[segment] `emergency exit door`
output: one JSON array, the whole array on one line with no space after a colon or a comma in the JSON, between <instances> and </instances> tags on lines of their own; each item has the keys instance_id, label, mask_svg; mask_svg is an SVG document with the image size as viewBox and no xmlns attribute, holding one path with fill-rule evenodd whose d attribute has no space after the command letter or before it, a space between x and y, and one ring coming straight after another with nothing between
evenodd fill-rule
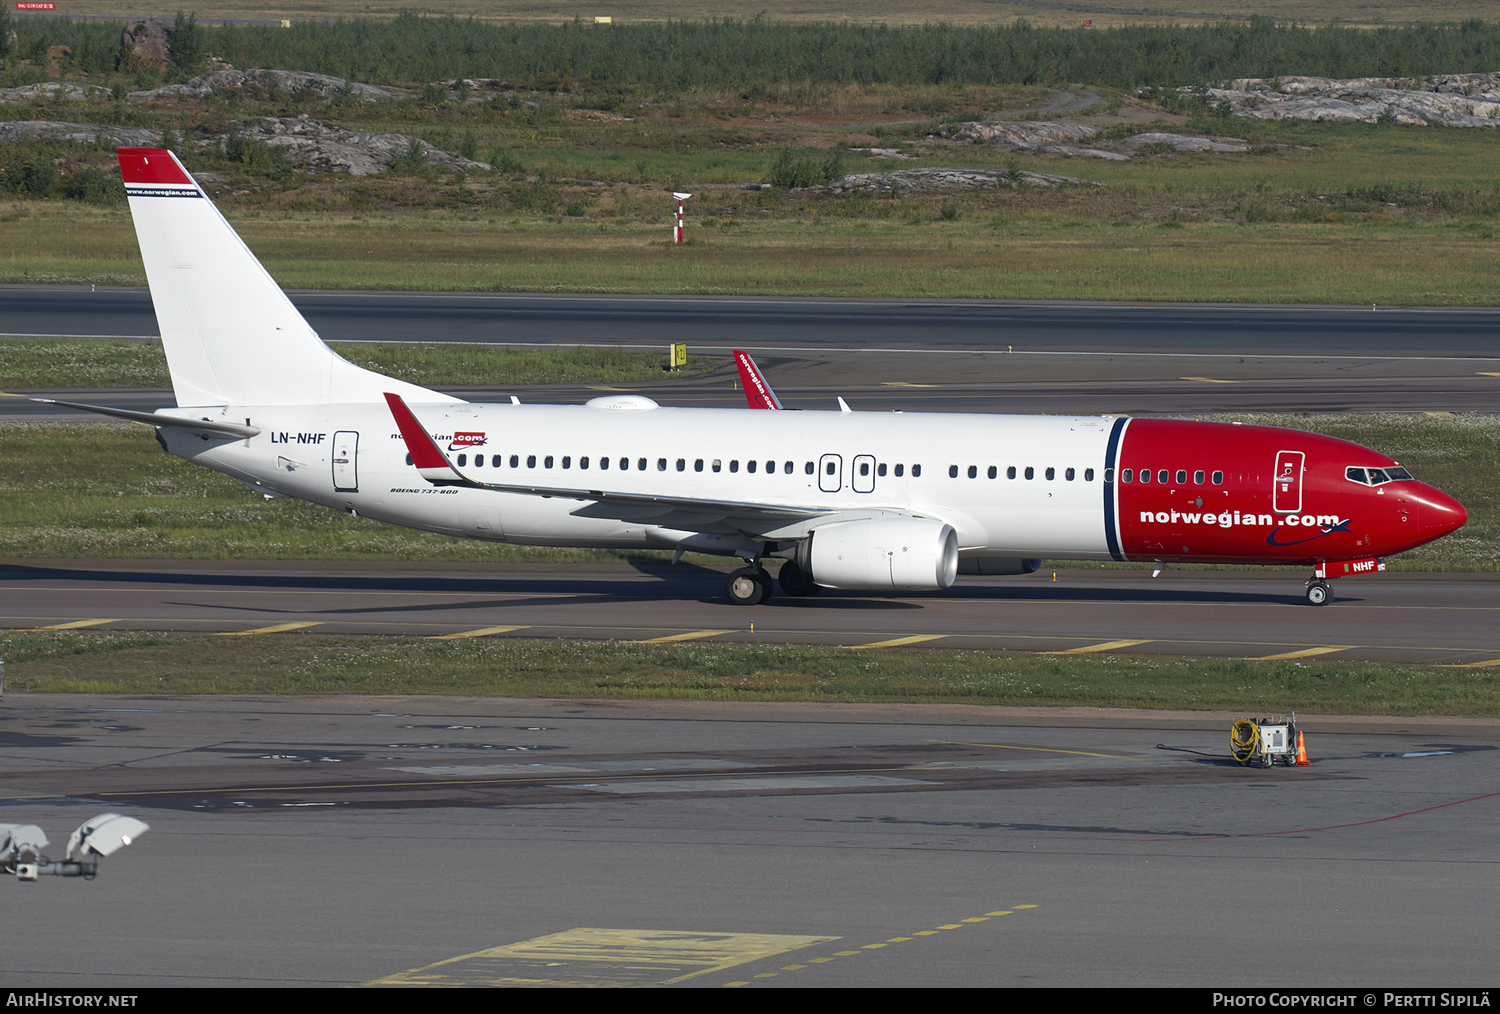
<instances>
[{"instance_id":1,"label":"emergency exit door","mask_svg":"<svg viewBox=\"0 0 1500 1014\"><path fill-rule=\"evenodd\" d=\"M1305 467L1305 456L1303 452L1291 451L1281 451L1277 454L1273 486L1273 508L1278 513L1288 514L1301 512L1302 507L1302 480Z\"/></svg>"}]
</instances>

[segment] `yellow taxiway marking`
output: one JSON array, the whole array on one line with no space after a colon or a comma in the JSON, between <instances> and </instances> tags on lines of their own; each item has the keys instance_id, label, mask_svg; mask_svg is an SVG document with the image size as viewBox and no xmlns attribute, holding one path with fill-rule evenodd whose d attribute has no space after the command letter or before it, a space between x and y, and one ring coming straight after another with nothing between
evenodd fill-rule
<instances>
[{"instance_id":1,"label":"yellow taxiway marking","mask_svg":"<svg viewBox=\"0 0 1500 1014\"><path fill-rule=\"evenodd\" d=\"M634 389L629 389L609 386L595 385L589 385L587 389L605 391L628 392Z\"/></svg>"},{"instance_id":2,"label":"yellow taxiway marking","mask_svg":"<svg viewBox=\"0 0 1500 1014\"><path fill-rule=\"evenodd\" d=\"M843 646L850 650L859 650L873 648L893 647L926 642L942 638L949 635L914 635L866 644Z\"/></svg>"},{"instance_id":3,"label":"yellow taxiway marking","mask_svg":"<svg viewBox=\"0 0 1500 1014\"><path fill-rule=\"evenodd\" d=\"M498 626L485 627L457 633L442 635L433 635L426 638L440 640L479 637L510 632L523 629L527 629L527 625L504 625Z\"/></svg>"},{"instance_id":4,"label":"yellow taxiway marking","mask_svg":"<svg viewBox=\"0 0 1500 1014\"><path fill-rule=\"evenodd\" d=\"M1441 664L1436 667L1474 668L1500 667L1500 658L1470 663L1459 663Z\"/></svg>"},{"instance_id":5,"label":"yellow taxiway marking","mask_svg":"<svg viewBox=\"0 0 1500 1014\"><path fill-rule=\"evenodd\" d=\"M88 619L32 628L35 631L57 631L90 627L120 621L116 619L106 619Z\"/></svg>"},{"instance_id":6,"label":"yellow taxiway marking","mask_svg":"<svg viewBox=\"0 0 1500 1014\"><path fill-rule=\"evenodd\" d=\"M323 621L298 621L273 625L265 627L242 631L221 632L216 636L243 636L274 633L307 628L319 625Z\"/></svg>"},{"instance_id":7,"label":"yellow taxiway marking","mask_svg":"<svg viewBox=\"0 0 1500 1014\"><path fill-rule=\"evenodd\" d=\"M1302 658L1326 654L1340 651L1348 650L1350 646L1322 646L1259 657L1253 660L1281 660Z\"/></svg>"},{"instance_id":8,"label":"yellow taxiway marking","mask_svg":"<svg viewBox=\"0 0 1500 1014\"><path fill-rule=\"evenodd\" d=\"M1038 654L1051 654L1064 655L1094 653L1103 652L1125 648L1146 643L1150 643L1151 639L1123 639L1069 649L1047 652L1042 652Z\"/></svg>"},{"instance_id":9,"label":"yellow taxiway marking","mask_svg":"<svg viewBox=\"0 0 1500 1014\"><path fill-rule=\"evenodd\" d=\"M891 386L913 388L936 388L940 386L935 384L925 384L905 382L882 382L882 386Z\"/></svg>"},{"instance_id":10,"label":"yellow taxiway marking","mask_svg":"<svg viewBox=\"0 0 1500 1014\"><path fill-rule=\"evenodd\" d=\"M1500 377L1500 372L1481 372L1476 375L1494 377Z\"/></svg>"},{"instance_id":11,"label":"yellow taxiway marking","mask_svg":"<svg viewBox=\"0 0 1500 1014\"><path fill-rule=\"evenodd\" d=\"M1191 381L1220 384L1230 384L1239 383L1237 381L1204 377L1190 376L1188 377L1181 377L1180 379Z\"/></svg>"},{"instance_id":12,"label":"yellow taxiway marking","mask_svg":"<svg viewBox=\"0 0 1500 1014\"><path fill-rule=\"evenodd\" d=\"M733 631L716 629L695 631L655 638L639 640L633 643L664 643L691 640L711 637L733 632Z\"/></svg>"},{"instance_id":13,"label":"yellow taxiway marking","mask_svg":"<svg viewBox=\"0 0 1500 1014\"><path fill-rule=\"evenodd\" d=\"M961 741L931 740L927 742L943 745L957 745L977 747L992 749L1007 749L1034 752L1051 753L1136 761L1145 760L1142 758L1093 752L1017 745L984 743ZM987 913L991 915L1009 913Z\"/></svg>"},{"instance_id":14,"label":"yellow taxiway marking","mask_svg":"<svg viewBox=\"0 0 1500 1014\"><path fill-rule=\"evenodd\" d=\"M1450 411L1427 411L1423 413L1425 416L1439 418L1452 418L1455 414Z\"/></svg>"},{"instance_id":15,"label":"yellow taxiway marking","mask_svg":"<svg viewBox=\"0 0 1500 1014\"><path fill-rule=\"evenodd\" d=\"M618 987L664 985L838 939L837 937L595 928L578 928L476 952L366 982L366 986L468 987L479 986L571 986Z\"/></svg>"},{"instance_id":16,"label":"yellow taxiway marking","mask_svg":"<svg viewBox=\"0 0 1500 1014\"><path fill-rule=\"evenodd\" d=\"M8 392L0 391L0 396L25 398L29 396L17 394Z\"/></svg>"}]
</instances>

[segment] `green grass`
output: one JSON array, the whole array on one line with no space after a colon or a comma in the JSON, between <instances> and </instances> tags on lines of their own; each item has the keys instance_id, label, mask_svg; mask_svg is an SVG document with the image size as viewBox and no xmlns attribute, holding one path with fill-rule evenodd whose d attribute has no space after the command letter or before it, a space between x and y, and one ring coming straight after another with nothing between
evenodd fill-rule
<instances>
[{"instance_id":1,"label":"green grass","mask_svg":"<svg viewBox=\"0 0 1500 1014\"><path fill-rule=\"evenodd\" d=\"M1500 715L1500 673L1492 669L1445 669L1376 664L1108 656L1075 658L996 652L874 650L856 653L830 647L735 645L657 645L501 639L437 642L421 639L288 634L247 639L205 636L60 632L50 633L0 632L0 655L7 659L7 690L44 693L179 694L346 694L837 702L882 701L1246 711L1264 713Z\"/></svg>"},{"instance_id":2,"label":"green grass","mask_svg":"<svg viewBox=\"0 0 1500 1014\"><path fill-rule=\"evenodd\" d=\"M234 480L162 453L147 427L134 424L0 423L0 556L198 559L344 559L460 561L557 561L658 560L662 554L529 548L448 537L388 525L288 498L267 501ZM1470 511L1470 522L1462 531L1389 561L1394 569L1472 571L1500 570L1500 483L1493 464L1500 456L1500 419L1490 417L1383 416L1243 416L1244 420L1311 429L1350 439L1393 455L1420 477L1456 496Z\"/></svg>"},{"instance_id":3,"label":"green grass","mask_svg":"<svg viewBox=\"0 0 1500 1014\"><path fill-rule=\"evenodd\" d=\"M604 347L524 349L477 345L365 345L334 343L335 351L355 364L414 383L430 386L519 385L574 383L614 383L683 378L707 372L722 362L704 357L691 357L687 366L671 373L664 370L665 354L643 353ZM158 344L141 342L13 339L0 337L0 388L170 387L164 351Z\"/></svg>"}]
</instances>

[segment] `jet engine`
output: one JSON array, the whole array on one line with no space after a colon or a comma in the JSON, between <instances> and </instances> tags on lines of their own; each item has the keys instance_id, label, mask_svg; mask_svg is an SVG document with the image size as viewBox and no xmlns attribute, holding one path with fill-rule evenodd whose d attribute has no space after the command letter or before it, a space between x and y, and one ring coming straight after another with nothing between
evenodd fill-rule
<instances>
[{"instance_id":1,"label":"jet engine","mask_svg":"<svg viewBox=\"0 0 1500 1014\"><path fill-rule=\"evenodd\" d=\"M842 589L899 590L935 590L950 587L956 579L958 560L958 541L954 527L939 521L908 517L835 522L814 529L807 550L807 566L817 584Z\"/></svg>"}]
</instances>

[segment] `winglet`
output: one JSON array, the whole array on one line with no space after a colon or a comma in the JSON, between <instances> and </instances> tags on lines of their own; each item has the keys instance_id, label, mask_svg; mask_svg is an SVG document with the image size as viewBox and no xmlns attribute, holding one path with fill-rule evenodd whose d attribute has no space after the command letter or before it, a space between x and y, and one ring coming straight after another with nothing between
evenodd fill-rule
<instances>
[{"instance_id":1,"label":"winglet","mask_svg":"<svg viewBox=\"0 0 1500 1014\"><path fill-rule=\"evenodd\" d=\"M734 350L733 354L743 386L748 405L750 409L781 410L782 406L779 400L750 355L742 350Z\"/></svg>"},{"instance_id":2,"label":"winglet","mask_svg":"<svg viewBox=\"0 0 1500 1014\"><path fill-rule=\"evenodd\" d=\"M438 485L471 485L469 481L454 469L444 454L407 406L399 395L387 392L384 396L396 422L413 463L425 480Z\"/></svg>"}]
</instances>

